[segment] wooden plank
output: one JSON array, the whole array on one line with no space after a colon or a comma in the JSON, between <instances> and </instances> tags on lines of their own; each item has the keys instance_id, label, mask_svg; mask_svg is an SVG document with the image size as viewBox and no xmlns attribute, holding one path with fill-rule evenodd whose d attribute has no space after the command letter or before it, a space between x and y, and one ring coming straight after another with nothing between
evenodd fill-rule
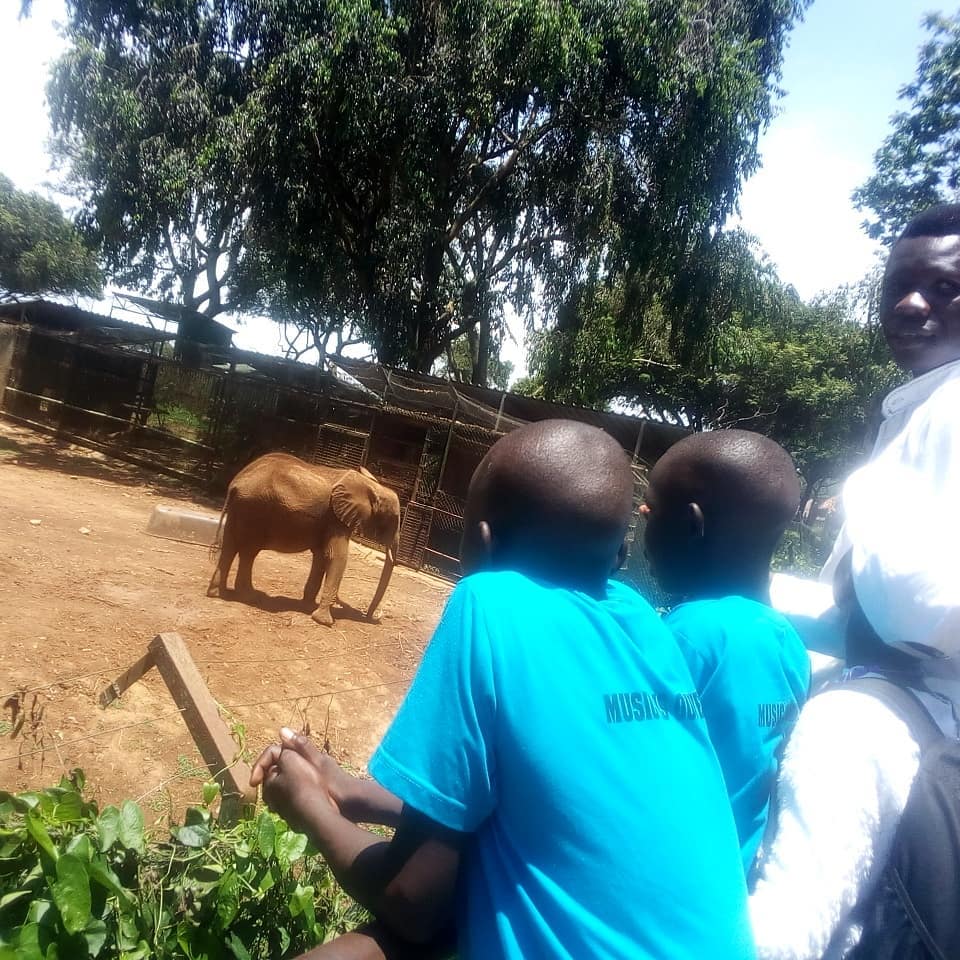
<instances>
[{"instance_id":1,"label":"wooden plank","mask_svg":"<svg viewBox=\"0 0 960 960\"><path fill-rule=\"evenodd\" d=\"M121 697L126 690L145 675L149 670L155 666L154 656L151 650L133 664L111 684L101 692L99 700L101 707L106 707Z\"/></svg>"},{"instance_id":2,"label":"wooden plank","mask_svg":"<svg viewBox=\"0 0 960 960\"><path fill-rule=\"evenodd\" d=\"M151 640L150 649L158 669L163 677L210 772L221 788L221 819L234 819L244 806L252 806L256 800L256 794L249 786L250 767L244 762L237 759L238 747L219 714L216 704L190 655L182 638L176 633L163 633Z\"/></svg>"}]
</instances>

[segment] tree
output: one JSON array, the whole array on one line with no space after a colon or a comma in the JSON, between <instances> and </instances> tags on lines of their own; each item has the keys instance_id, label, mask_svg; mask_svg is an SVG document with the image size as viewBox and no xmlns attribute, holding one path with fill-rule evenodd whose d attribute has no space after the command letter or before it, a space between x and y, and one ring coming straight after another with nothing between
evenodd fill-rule
<instances>
[{"instance_id":1,"label":"tree","mask_svg":"<svg viewBox=\"0 0 960 960\"><path fill-rule=\"evenodd\" d=\"M292 0L179 0L165 5L136 0L70 0L70 50L51 87L55 124L78 185L86 184L87 225L104 240L113 264L139 269L145 282L157 267L180 272L185 301L200 265L246 259L272 276L297 277L303 302L334 304L321 323L344 317L384 362L425 371L462 335L475 337L470 379L484 384L507 303L531 321L534 309L553 316L576 285L626 266L634 278L678 276L734 205L742 178L755 167L757 134L768 117L785 35L809 0ZM696 339L695 313L676 338ZM680 282L668 291L680 302L687 290Z\"/></svg>"},{"instance_id":2,"label":"tree","mask_svg":"<svg viewBox=\"0 0 960 960\"><path fill-rule=\"evenodd\" d=\"M229 35L229 26L220 5L202 3L132 4L80 0L68 4L67 51L53 67L48 92L54 135L54 152L67 171L67 184L84 206L78 221L85 234L101 245L108 270L121 283L176 301L212 317L233 307L229 293L244 253L244 229L249 210L242 157L243 136L232 124L233 113L247 92L243 60Z\"/></svg>"},{"instance_id":3,"label":"tree","mask_svg":"<svg viewBox=\"0 0 960 960\"><path fill-rule=\"evenodd\" d=\"M53 294L98 296L101 291L101 276L95 255L82 241L76 230L57 205L36 194L17 190L9 179L0 174L0 294L10 297L19 294Z\"/></svg>"},{"instance_id":4,"label":"tree","mask_svg":"<svg viewBox=\"0 0 960 960\"><path fill-rule=\"evenodd\" d=\"M742 175L754 167L756 133L768 115L771 87L785 33L804 4L794 2L638 0L557 4L543 0L419 0L389 4L350 0L311 6L277 0L243 34L263 62L257 112L252 118L255 168L270 175L258 181L252 218L271 249L281 249L338 292L383 361L425 370L460 336L475 328L479 346L471 379L484 383L495 322L508 299L522 315L559 305L578 276L605 271L614 258L630 260L638 271L669 271L674 261L733 208ZM627 241L611 244L615 228Z\"/></svg>"},{"instance_id":5,"label":"tree","mask_svg":"<svg viewBox=\"0 0 960 960\"><path fill-rule=\"evenodd\" d=\"M696 285L705 294L698 301L713 332L703 348L685 360L671 339L667 303L659 300L648 313L641 338L620 320L626 296L624 282L608 283L584 292L579 301L580 318L567 330L542 331L535 337L530 366L534 376L514 388L550 399L602 407L616 400L656 418L702 430L739 427L763 432L787 447L797 463L812 497L821 481L845 476L865 453L875 401L903 377L888 356L876 316L875 277L806 305L791 287L782 284L770 264L757 258L751 237L738 232L717 236L711 260L702 261Z\"/></svg>"},{"instance_id":6,"label":"tree","mask_svg":"<svg viewBox=\"0 0 960 960\"><path fill-rule=\"evenodd\" d=\"M445 357L439 363L436 373L440 377L461 382L470 382L477 362L476 358L479 345L477 336L465 335L447 345ZM502 360L499 356L499 350L495 350L489 359L486 382L481 385L507 391L514 368L513 362Z\"/></svg>"},{"instance_id":7,"label":"tree","mask_svg":"<svg viewBox=\"0 0 960 960\"><path fill-rule=\"evenodd\" d=\"M892 117L892 130L875 156L875 173L852 195L858 209L871 211L873 216L863 223L869 235L890 244L914 215L935 204L955 201L960 195L960 13L951 17L931 13L924 21L931 38L921 47L915 79L900 90L900 97L909 106Z\"/></svg>"}]
</instances>

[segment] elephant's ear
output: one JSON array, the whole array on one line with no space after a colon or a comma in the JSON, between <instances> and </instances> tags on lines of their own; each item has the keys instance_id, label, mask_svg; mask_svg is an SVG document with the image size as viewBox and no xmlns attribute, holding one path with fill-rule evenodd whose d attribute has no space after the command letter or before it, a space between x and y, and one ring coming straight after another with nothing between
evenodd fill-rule
<instances>
[{"instance_id":1,"label":"elephant's ear","mask_svg":"<svg viewBox=\"0 0 960 960\"><path fill-rule=\"evenodd\" d=\"M331 506L336 517L354 532L360 530L368 524L372 516L377 495L369 479L358 471L349 469L334 486L331 493Z\"/></svg>"}]
</instances>

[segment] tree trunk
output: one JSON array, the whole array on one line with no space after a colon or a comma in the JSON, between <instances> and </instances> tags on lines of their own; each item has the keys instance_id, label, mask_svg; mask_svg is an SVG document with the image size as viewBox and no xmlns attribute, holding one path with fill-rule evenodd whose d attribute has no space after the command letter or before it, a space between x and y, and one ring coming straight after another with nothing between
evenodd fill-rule
<instances>
[{"instance_id":1,"label":"tree trunk","mask_svg":"<svg viewBox=\"0 0 960 960\"><path fill-rule=\"evenodd\" d=\"M480 386L488 386L488 373L491 348L491 321L485 291L480 291L478 286L479 310L479 330L477 336L477 348L472 376L472 384Z\"/></svg>"}]
</instances>

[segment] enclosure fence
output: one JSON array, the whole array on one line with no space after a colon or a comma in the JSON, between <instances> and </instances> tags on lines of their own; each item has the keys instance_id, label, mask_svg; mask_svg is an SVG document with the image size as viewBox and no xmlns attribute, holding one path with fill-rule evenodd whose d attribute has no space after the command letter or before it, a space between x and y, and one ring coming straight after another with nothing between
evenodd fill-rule
<instances>
[{"instance_id":1,"label":"enclosure fence","mask_svg":"<svg viewBox=\"0 0 960 960\"><path fill-rule=\"evenodd\" d=\"M36 326L0 323L0 411L9 418L86 444L214 492L224 492L231 478L246 464L266 452L283 451L318 464L366 469L399 495L402 513L398 562L451 580L459 577L457 558L467 488L473 471L496 438L524 422L497 409L474 401L454 385L367 364L338 361L331 374L303 365L263 358L263 370L234 362L195 364L168 356L159 342L93 343ZM632 548L626 574L648 597L657 595L638 541ZM638 501L645 485L645 471L633 452Z\"/></svg>"}]
</instances>

